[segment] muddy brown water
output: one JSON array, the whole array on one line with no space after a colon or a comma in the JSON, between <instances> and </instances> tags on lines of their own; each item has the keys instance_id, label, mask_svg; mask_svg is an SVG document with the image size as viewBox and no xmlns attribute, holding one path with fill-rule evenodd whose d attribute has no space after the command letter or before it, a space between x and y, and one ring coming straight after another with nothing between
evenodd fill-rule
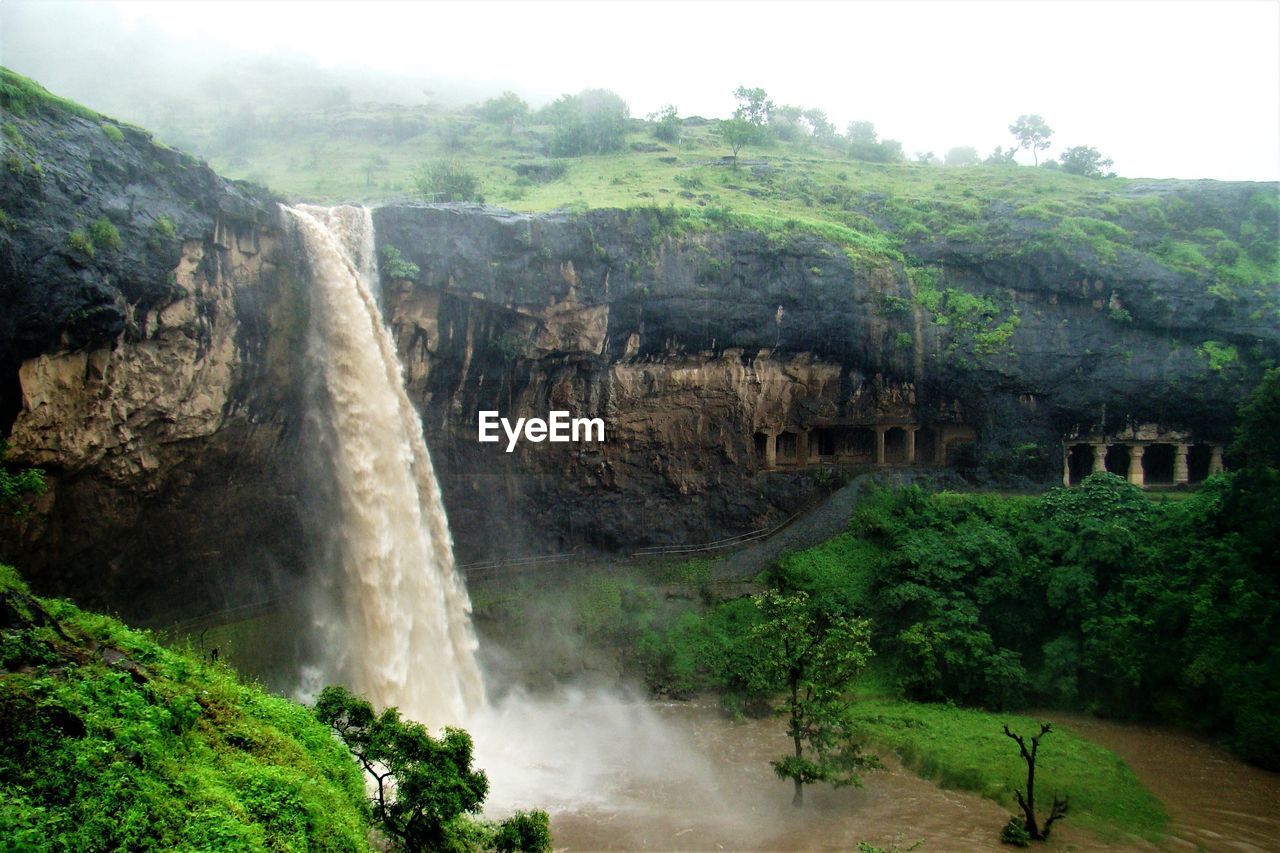
<instances>
[{"instance_id":1,"label":"muddy brown water","mask_svg":"<svg viewBox=\"0 0 1280 853\"><path fill-rule=\"evenodd\" d=\"M491 769L494 812L540 803L551 812L555 851L653 850L692 851L713 850L856 850L860 841L880 846L920 844L920 851L1011 850L998 844L998 833L1010 813L1004 806L970 793L944 790L891 762L886 769L864 773L864 787L835 790L817 785L806 789L804 808L791 807L792 784L774 777L768 761L788 752L790 744L778 719L732 721L711 703L633 703L603 710L586 703L571 708L511 710L511 723L534 727L528 740L551 746L546 758L514 757L513 765L541 764L546 776L507 780L498 765L478 755L478 764ZM1054 713L1053 718L1118 753L1164 803L1171 816L1170 836L1157 844L1135 839L1105 842L1067 820L1055 826L1053 839L1042 850L1149 850L1280 851L1280 822L1269 816L1280 799L1280 777L1245 765L1204 740L1174 730L1131 726ZM566 783L571 767L591 766L590 775ZM600 732L603 720L616 721L616 729ZM534 719L558 720L539 731Z\"/></svg>"}]
</instances>

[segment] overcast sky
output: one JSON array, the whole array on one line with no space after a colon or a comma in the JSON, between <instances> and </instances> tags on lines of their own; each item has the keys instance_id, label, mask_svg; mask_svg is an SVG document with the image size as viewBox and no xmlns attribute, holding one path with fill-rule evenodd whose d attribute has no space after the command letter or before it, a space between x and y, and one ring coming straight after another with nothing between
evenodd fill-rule
<instances>
[{"instance_id":1,"label":"overcast sky","mask_svg":"<svg viewBox=\"0 0 1280 853\"><path fill-rule=\"evenodd\" d=\"M1129 176L1274 180L1280 177L1280 4L1274 0L1195 2L653 2L225 2L114 2L88 11L83 3L44 1L66 21L89 14L118 16L127 34L161 35L176 70L189 57L213 47L277 56L309 56L327 67L361 67L464 81L495 92L511 87L533 102L592 86L617 90L639 117L673 102L683 115L727 116L733 108L732 90L740 84L764 87L775 102L824 108L841 129L851 119L871 119L883 137L900 139L908 153L974 144L986 155L995 144L1010 145L1007 125L1021 113L1041 113L1055 131L1053 154L1075 144L1092 144L1114 159L1118 173ZM38 62L23 42L39 36L10 17L0 29L0 63L70 69L80 53L75 34L42 43ZM6 7L32 5L31 0L0 0L0 26ZM109 63L90 72L104 81L118 70ZM97 27L88 37L113 39L112 29ZM117 62L127 67L130 52L122 50Z\"/></svg>"}]
</instances>

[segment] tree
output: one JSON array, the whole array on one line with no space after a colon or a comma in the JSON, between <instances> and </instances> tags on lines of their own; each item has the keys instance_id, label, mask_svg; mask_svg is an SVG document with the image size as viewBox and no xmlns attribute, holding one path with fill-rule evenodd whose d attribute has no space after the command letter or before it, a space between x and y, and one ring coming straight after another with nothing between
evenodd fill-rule
<instances>
[{"instance_id":1,"label":"tree","mask_svg":"<svg viewBox=\"0 0 1280 853\"><path fill-rule=\"evenodd\" d=\"M870 162L900 162L903 158L902 144L894 140L879 141L873 122L861 120L850 122L846 129L846 137L849 147L849 156L854 159Z\"/></svg>"},{"instance_id":2,"label":"tree","mask_svg":"<svg viewBox=\"0 0 1280 853\"><path fill-rule=\"evenodd\" d=\"M724 143L732 150L732 166L736 171L738 164L738 155L740 150L747 145L757 143L762 136L762 129L739 117L720 121L716 127L716 132Z\"/></svg>"},{"instance_id":3,"label":"tree","mask_svg":"<svg viewBox=\"0 0 1280 853\"><path fill-rule=\"evenodd\" d=\"M7 442L0 441L0 511L10 511L20 516L30 510L27 498L42 495L46 489L43 469L14 467L3 462L8 450Z\"/></svg>"},{"instance_id":4,"label":"tree","mask_svg":"<svg viewBox=\"0 0 1280 853\"><path fill-rule=\"evenodd\" d=\"M370 154L364 161L362 166L366 179L366 186L373 186L375 173L384 170L389 167L389 162L386 157L378 154Z\"/></svg>"},{"instance_id":5,"label":"tree","mask_svg":"<svg viewBox=\"0 0 1280 853\"><path fill-rule=\"evenodd\" d=\"M1033 154L1034 163L1038 166L1038 153L1048 149L1051 144L1052 130L1041 116L1033 114L1023 114L1008 128L1018 141L1020 149L1029 149Z\"/></svg>"},{"instance_id":6,"label":"tree","mask_svg":"<svg viewBox=\"0 0 1280 853\"><path fill-rule=\"evenodd\" d=\"M543 114L554 131L549 146L551 156L578 156L609 153L623 149L627 124L630 114L628 105L621 97L609 90L589 89L574 95L564 95L544 109Z\"/></svg>"},{"instance_id":7,"label":"tree","mask_svg":"<svg viewBox=\"0 0 1280 853\"><path fill-rule=\"evenodd\" d=\"M551 849L546 811L519 812L496 827L469 818L479 812L488 791L488 781L483 771L472 768L472 740L466 731L446 726L442 739L433 738L422 724L402 719L394 706L377 715L369 702L339 686L328 686L319 694L314 715L339 736L372 781L372 808L374 820L408 852L460 849L467 840L476 838L478 827L486 845L502 851L532 851L540 853Z\"/></svg>"},{"instance_id":8,"label":"tree","mask_svg":"<svg viewBox=\"0 0 1280 853\"><path fill-rule=\"evenodd\" d=\"M981 160L976 148L972 146L959 146L948 150L945 155L944 161L946 166L966 166L978 164Z\"/></svg>"},{"instance_id":9,"label":"tree","mask_svg":"<svg viewBox=\"0 0 1280 853\"><path fill-rule=\"evenodd\" d=\"M648 116L648 120L654 123L654 135L657 139L674 144L679 142L682 125L677 109L674 105L668 104L659 111Z\"/></svg>"},{"instance_id":10,"label":"tree","mask_svg":"<svg viewBox=\"0 0 1280 853\"><path fill-rule=\"evenodd\" d=\"M401 719L398 710L392 707L376 715L370 703L339 686L328 686L321 692L314 711L318 719L331 727L351 751L373 782L373 817L387 833L412 851L441 849L449 838L449 823L459 816L479 812L489 788L484 772L472 769L472 741L466 731L447 727L441 740L434 739L421 724Z\"/></svg>"},{"instance_id":11,"label":"tree","mask_svg":"<svg viewBox=\"0 0 1280 853\"><path fill-rule=\"evenodd\" d=\"M1060 158L1062 169L1068 173L1088 177L1103 177L1106 172L1114 163L1111 159L1103 157L1097 149L1089 146L1075 146L1064 151Z\"/></svg>"},{"instance_id":12,"label":"tree","mask_svg":"<svg viewBox=\"0 0 1280 853\"><path fill-rule=\"evenodd\" d=\"M735 110L734 117L742 119L758 128L763 128L768 124L772 113L774 109L774 105L763 88L750 88L740 85L734 92L734 96L738 101L738 106Z\"/></svg>"},{"instance_id":13,"label":"tree","mask_svg":"<svg viewBox=\"0 0 1280 853\"><path fill-rule=\"evenodd\" d=\"M1023 811L1024 815L1023 827L1031 840L1047 840L1052 824L1066 815L1068 808L1068 798L1060 798L1055 795L1049 816L1042 827L1037 824L1034 795L1036 760L1040 741L1044 736L1052 731L1051 724L1043 723L1039 734L1031 738L1031 746L1029 750L1023 737L1011 731L1006 724L1003 728L1003 733L1017 743L1022 757L1027 766L1026 795L1021 791L1014 789L1015 799Z\"/></svg>"},{"instance_id":14,"label":"tree","mask_svg":"<svg viewBox=\"0 0 1280 853\"><path fill-rule=\"evenodd\" d=\"M483 197L479 191L479 181L476 175L455 160L442 160L422 165L412 178L419 193L426 201L453 202L483 202Z\"/></svg>"},{"instance_id":15,"label":"tree","mask_svg":"<svg viewBox=\"0 0 1280 853\"><path fill-rule=\"evenodd\" d=\"M502 95L487 100L480 106L478 113L483 120L504 127L508 135L512 134L516 125L526 118L529 112L529 105L515 93L511 91L505 91Z\"/></svg>"},{"instance_id":16,"label":"tree","mask_svg":"<svg viewBox=\"0 0 1280 853\"><path fill-rule=\"evenodd\" d=\"M829 119L825 111L815 108L809 108L804 111L803 116L804 121L808 124L812 137L819 142L828 143L835 141L838 135L836 127Z\"/></svg>"},{"instance_id":17,"label":"tree","mask_svg":"<svg viewBox=\"0 0 1280 853\"><path fill-rule=\"evenodd\" d=\"M1280 427L1280 368L1270 368L1238 409L1238 421L1234 441L1230 448L1229 453L1233 461L1243 467L1267 467L1280 470L1280 444L1275 440Z\"/></svg>"},{"instance_id":18,"label":"tree","mask_svg":"<svg viewBox=\"0 0 1280 853\"><path fill-rule=\"evenodd\" d=\"M811 607L808 595L802 591L786 594L772 589L754 598L762 619L752 635L762 646L763 658L756 676L762 686L776 686L786 691L779 712L788 718L788 733L793 743L793 754L771 763L778 776L794 782L793 806L803 805L803 785L824 782L839 787L862 784L856 771L879 765L875 757L861 755L849 717L849 702L846 696L871 657L870 621L833 615Z\"/></svg>"},{"instance_id":19,"label":"tree","mask_svg":"<svg viewBox=\"0 0 1280 853\"><path fill-rule=\"evenodd\" d=\"M992 165L1009 166L1016 165L1016 161L1015 157L1017 149L1012 147L1005 149L997 145L992 152L983 162L987 165Z\"/></svg>"}]
</instances>

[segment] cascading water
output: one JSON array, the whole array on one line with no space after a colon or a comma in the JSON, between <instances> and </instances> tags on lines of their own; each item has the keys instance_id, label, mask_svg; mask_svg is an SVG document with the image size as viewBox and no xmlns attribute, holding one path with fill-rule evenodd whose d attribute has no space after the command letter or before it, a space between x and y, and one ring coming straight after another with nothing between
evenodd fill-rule
<instances>
[{"instance_id":1,"label":"cascading water","mask_svg":"<svg viewBox=\"0 0 1280 853\"><path fill-rule=\"evenodd\" d=\"M485 704L467 593L455 570L447 520L419 417L405 393L400 362L374 296L377 281L372 219L366 207L285 207L304 250L313 282L312 321L322 374L339 518L336 527L344 587L340 593L345 612L339 632L347 677L376 707L398 706L405 716L433 726L460 725Z\"/></svg>"}]
</instances>

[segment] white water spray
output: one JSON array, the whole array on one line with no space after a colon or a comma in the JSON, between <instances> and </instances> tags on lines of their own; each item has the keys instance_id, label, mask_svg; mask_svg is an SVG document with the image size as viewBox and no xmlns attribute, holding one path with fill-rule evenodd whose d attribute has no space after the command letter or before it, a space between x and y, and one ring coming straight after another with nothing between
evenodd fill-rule
<instances>
[{"instance_id":1,"label":"white water spray","mask_svg":"<svg viewBox=\"0 0 1280 853\"><path fill-rule=\"evenodd\" d=\"M373 294L377 279L371 214L365 207L285 207L304 249L313 279L312 318L323 372L340 516L337 527L345 587L342 591L346 614L339 632L352 685L378 708L396 705L406 717L433 726L460 725L485 704L467 593L455 570L447 520L419 417L405 393L401 367Z\"/></svg>"}]
</instances>

